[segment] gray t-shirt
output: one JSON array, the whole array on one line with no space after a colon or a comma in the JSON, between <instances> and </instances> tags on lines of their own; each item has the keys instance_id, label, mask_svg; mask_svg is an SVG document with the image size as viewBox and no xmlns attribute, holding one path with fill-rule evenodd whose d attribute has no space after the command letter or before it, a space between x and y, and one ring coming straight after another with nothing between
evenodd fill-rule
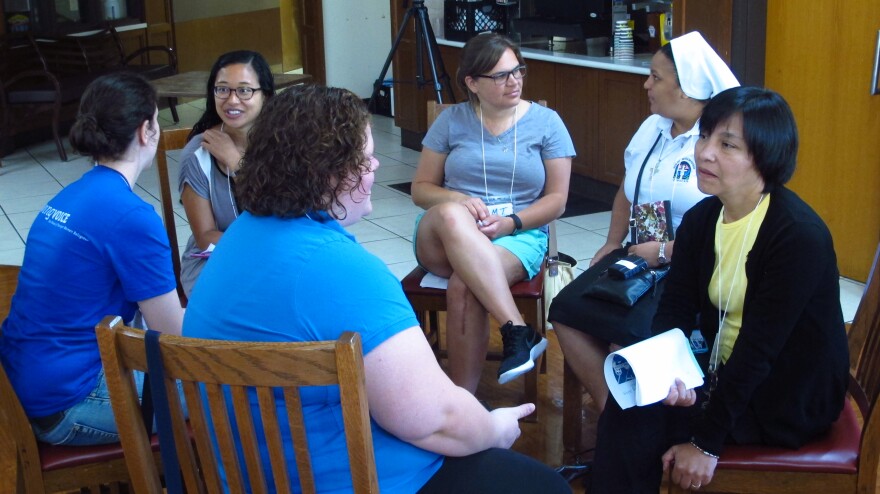
<instances>
[{"instance_id":1,"label":"gray t-shirt","mask_svg":"<svg viewBox=\"0 0 880 494\"><path fill-rule=\"evenodd\" d=\"M181 166L179 178L179 190L182 194L185 185L189 185L197 195L210 201L216 225L221 232L225 231L236 218L238 212L235 205L232 180L214 164L210 154L201 145L204 136L200 134L195 136L184 148L181 154ZM205 263L206 259L192 257L193 254L201 251L191 234L181 260L181 283L188 296L194 283Z\"/></svg>"},{"instance_id":2,"label":"gray t-shirt","mask_svg":"<svg viewBox=\"0 0 880 494\"><path fill-rule=\"evenodd\" d=\"M575 156L574 145L562 120L555 111L533 103L516 124L499 136L494 136L484 128L481 136L481 121L468 102L453 105L441 112L429 130L422 143L426 147L436 152L447 155L443 187L475 197L480 197L488 204L496 204L500 202L513 202L513 210L517 212L529 206L542 195L546 179L544 160ZM514 148L517 155L514 169ZM485 152L485 175L484 170L483 149Z\"/></svg>"}]
</instances>

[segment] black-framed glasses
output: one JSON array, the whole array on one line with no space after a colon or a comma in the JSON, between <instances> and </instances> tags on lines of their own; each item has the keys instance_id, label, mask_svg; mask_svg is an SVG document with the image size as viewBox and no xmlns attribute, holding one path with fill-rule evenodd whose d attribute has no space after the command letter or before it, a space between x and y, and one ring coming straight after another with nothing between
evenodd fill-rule
<instances>
[{"instance_id":1,"label":"black-framed glasses","mask_svg":"<svg viewBox=\"0 0 880 494\"><path fill-rule=\"evenodd\" d=\"M233 91L237 95L238 99L243 101L251 99L256 91L262 90L259 88L242 87L232 88L225 86L214 86L213 91L215 97L223 100L228 99Z\"/></svg>"},{"instance_id":2,"label":"black-framed glasses","mask_svg":"<svg viewBox=\"0 0 880 494\"><path fill-rule=\"evenodd\" d=\"M517 80L523 79L526 74L526 65L520 65L509 71L505 71L490 75L479 75L473 76L479 78L487 78L493 80L496 85L499 86L506 84L510 76L513 76Z\"/></svg>"}]
</instances>

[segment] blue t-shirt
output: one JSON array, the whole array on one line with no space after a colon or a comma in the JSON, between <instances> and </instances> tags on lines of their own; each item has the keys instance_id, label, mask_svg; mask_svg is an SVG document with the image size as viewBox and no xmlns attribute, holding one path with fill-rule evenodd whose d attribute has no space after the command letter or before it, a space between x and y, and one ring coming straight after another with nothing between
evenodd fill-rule
<instances>
[{"instance_id":1,"label":"blue t-shirt","mask_svg":"<svg viewBox=\"0 0 880 494\"><path fill-rule=\"evenodd\" d=\"M119 172L103 166L97 166L60 192L38 213L30 231L18 283L8 318L4 321L0 338L0 358L26 412L30 417L41 417L65 410L78 403L96 386L101 364L94 328L106 315L119 315L129 322L137 308L137 302L167 293L176 287L167 235L159 217L151 206L136 195Z\"/></svg>"},{"instance_id":2,"label":"blue t-shirt","mask_svg":"<svg viewBox=\"0 0 880 494\"><path fill-rule=\"evenodd\" d=\"M367 354L390 337L418 323L398 281L382 262L359 245L339 224L324 213L310 213L310 217L287 219L254 216L245 212L230 226L214 251L190 297L184 321L184 336L241 341L307 341L336 340L343 331L357 331L362 336L363 352ZM351 485L338 386L304 389L302 395L306 427L317 488L322 493L351 492ZM412 493L421 488L442 465L443 457L400 440L372 422L373 441L380 486L383 493ZM282 430L292 473L291 485L298 486L289 432ZM270 465L264 447L264 465ZM279 401L279 415L285 405ZM260 416L254 404L254 416Z\"/></svg>"}]
</instances>

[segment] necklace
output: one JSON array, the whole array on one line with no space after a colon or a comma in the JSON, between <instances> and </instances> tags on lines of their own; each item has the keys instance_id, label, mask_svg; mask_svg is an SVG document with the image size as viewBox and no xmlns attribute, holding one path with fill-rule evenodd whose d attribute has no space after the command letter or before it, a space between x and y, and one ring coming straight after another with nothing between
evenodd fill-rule
<instances>
[{"instance_id":1,"label":"necklace","mask_svg":"<svg viewBox=\"0 0 880 494\"><path fill-rule=\"evenodd\" d=\"M513 121L513 127L514 131L513 136L513 163L509 196L512 204L513 198L513 189L515 178L517 159L517 129L518 123L517 119L518 105L514 108ZM487 205L490 201L489 196L488 182L486 169L485 148L484 133L483 114L481 102L479 107L480 113L481 146L484 181L485 198Z\"/></svg>"}]
</instances>

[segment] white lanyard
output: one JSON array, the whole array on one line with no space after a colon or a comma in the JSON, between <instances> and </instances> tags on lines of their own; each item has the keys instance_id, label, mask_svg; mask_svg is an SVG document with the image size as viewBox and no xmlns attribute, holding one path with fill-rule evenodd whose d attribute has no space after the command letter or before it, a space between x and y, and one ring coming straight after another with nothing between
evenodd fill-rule
<instances>
[{"instance_id":1,"label":"white lanyard","mask_svg":"<svg viewBox=\"0 0 880 494\"><path fill-rule=\"evenodd\" d=\"M723 335L723 325L726 318L732 294L735 279L743 263L744 251L749 235L755 215L755 213L765 196L765 194L761 194L757 203L750 215L749 221L746 228L741 245L737 262L730 280L728 295L723 312L719 312L718 319L718 331L713 346L712 353L710 358L708 370L710 374L715 374L717 369L720 355L720 345ZM719 240L719 263L717 288L718 294L718 304L721 305L722 266L723 260L723 243L721 238L723 230L719 226L717 233ZM723 223L724 208L723 205L720 214Z\"/></svg>"},{"instance_id":2,"label":"white lanyard","mask_svg":"<svg viewBox=\"0 0 880 494\"><path fill-rule=\"evenodd\" d=\"M480 112L481 145L482 157L482 161L484 180L485 200L487 205L490 203L486 169L485 150L484 136L483 115L481 102L479 108ZM513 190L517 159L517 120L518 104L514 111L513 122L514 132L514 142L513 149L514 153L513 160L513 166L509 196L511 204L513 200Z\"/></svg>"}]
</instances>

